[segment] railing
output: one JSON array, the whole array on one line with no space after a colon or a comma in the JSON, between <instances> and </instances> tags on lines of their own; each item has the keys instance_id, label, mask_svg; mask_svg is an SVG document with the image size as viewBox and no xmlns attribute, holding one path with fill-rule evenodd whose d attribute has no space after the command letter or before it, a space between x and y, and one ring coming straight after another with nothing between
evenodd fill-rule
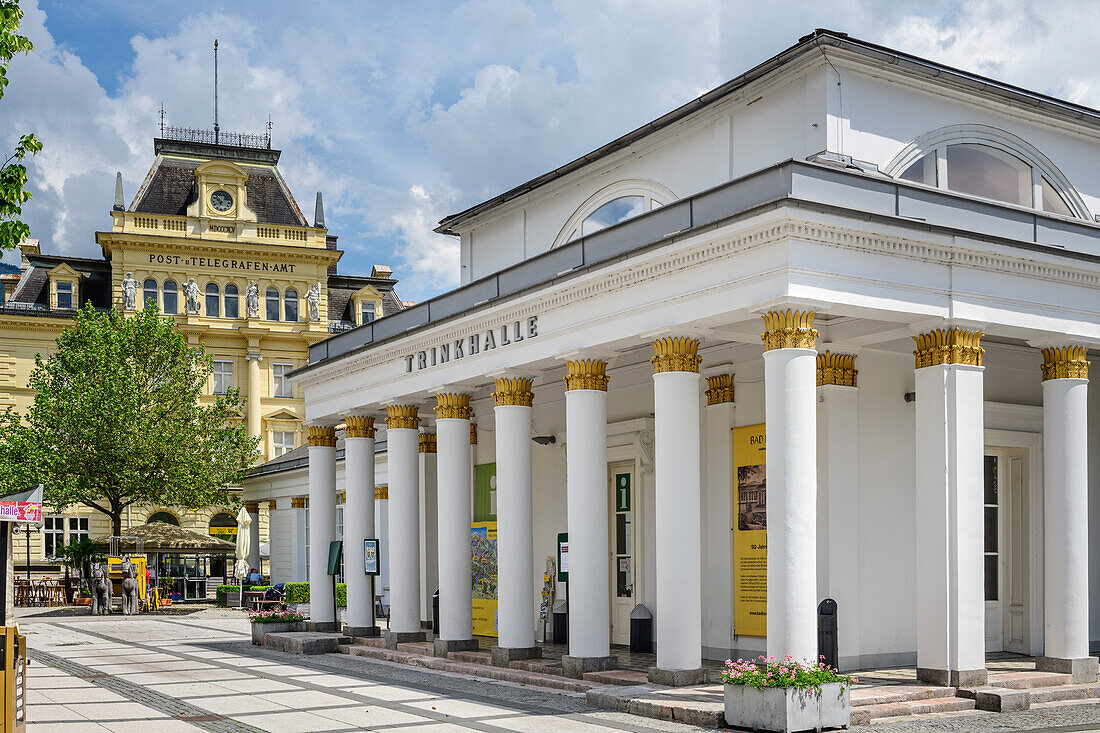
<instances>
[{"instance_id":1,"label":"railing","mask_svg":"<svg viewBox=\"0 0 1100 733\"><path fill-rule=\"evenodd\" d=\"M354 324L350 321L328 321L328 329L330 333L342 333L351 329L354 328Z\"/></svg>"},{"instance_id":2,"label":"railing","mask_svg":"<svg viewBox=\"0 0 1100 733\"><path fill-rule=\"evenodd\" d=\"M658 247L688 231L707 226L713 226L766 209L786 205L813 210L855 212L861 220L908 221L922 228L964 232L969 236L1053 251L1060 255L1100 262L1100 228L1093 222L1070 219L892 179L800 161L789 160L680 200L568 243L381 319L334 335L309 347L309 365L360 349L547 284L568 274Z\"/></svg>"},{"instance_id":3,"label":"railing","mask_svg":"<svg viewBox=\"0 0 1100 733\"><path fill-rule=\"evenodd\" d=\"M258 134L227 132L204 129L168 126L161 128L161 138L170 140L248 148L271 149L270 133Z\"/></svg>"}]
</instances>

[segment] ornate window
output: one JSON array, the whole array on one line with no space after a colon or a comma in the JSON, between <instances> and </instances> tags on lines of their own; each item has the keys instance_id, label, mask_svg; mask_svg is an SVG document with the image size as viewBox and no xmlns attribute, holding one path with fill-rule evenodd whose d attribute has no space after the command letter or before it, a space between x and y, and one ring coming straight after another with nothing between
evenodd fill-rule
<instances>
[{"instance_id":1,"label":"ornate window","mask_svg":"<svg viewBox=\"0 0 1100 733\"><path fill-rule=\"evenodd\" d=\"M284 320L293 323L298 321L298 295L296 290L292 288L287 288L284 294Z\"/></svg>"},{"instance_id":2,"label":"ornate window","mask_svg":"<svg viewBox=\"0 0 1100 733\"><path fill-rule=\"evenodd\" d=\"M70 282L57 282L55 286L56 288L57 309L64 310L70 310L74 308L73 301L73 284Z\"/></svg>"},{"instance_id":3,"label":"ornate window","mask_svg":"<svg viewBox=\"0 0 1100 733\"><path fill-rule=\"evenodd\" d=\"M213 383L213 394L218 395L223 395L227 394L229 390L233 388L233 362L228 360L213 360L213 367L212 375Z\"/></svg>"},{"instance_id":4,"label":"ornate window","mask_svg":"<svg viewBox=\"0 0 1100 733\"><path fill-rule=\"evenodd\" d=\"M676 200L676 196L668 189L653 181L641 180L625 180L608 185L590 197L573 213L554 241L555 247L583 236L587 236Z\"/></svg>"},{"instance_id":5,"label":"ornate window","mask_svg":"<svg viewBox=\"0 0 1100 733\"><path fill-rule=\"evenodd\" d=\"M360 305L360 325L370 323L374 321L376 316L376 312L375 303L370 301L363 301Z\"/></svg>"},{"instance_id":6,"label":"ornate window","mask_svg":"<svg viewBox=\"0 0 1100 733\"><path fill-rule=\"evenodd\" d=\"M273 431L272 435L273 445L273 457L278 457L294 449L295 447L295 433L292 431Z\"/></svg>"},{"instance_id":7,"label":"ornate window","mask_svg":"<svg viewBox=\"0 0 1100 733\"><path fill-rule=\"evenodd\" d=\"M163 313L170 315L174 315L178 313L178 294L176 281L171 280L166 280L163 285Z\"/></svg>"},{"instance_id":8,"label":"ornate window","mask_svg":"<svg viewBox=\"0 0 1100 733\"><path fill-rule=\"evenodd\" d=\"M235 319L239 318L239 308L238 289L235 284L230 283L226 285L224 292L224 318Z\"/></svg>"},{"instance_id":9,"label":"ornate window","mask_svg":"<svg viewBox=\"0 0 1100 733\"><path fill-rule=\"evenodd\" d=\"M207 317L220 317L220 291L219 286L215 283L211 282L206 285L205 290L205 308Z\"/></svg>"},{"instance_id":10,"label":"ornate window","mask_svg":"<svg viewBox=\"0 0 1100 733\"><path fill-rule=\"evenodd\" d=\"M148 303L151 299L153 307L158 305L158 285L155 279L150 278L144 280L143 287L143 305L148 305Z\"/></svg>"},{"instance_id":11,"label":"ornate window","mask_svg":"<svg viewBox=\"0 0 1100 733\"><path fill-rule=\"evenodd\" d=\"M274 287L266 289L266 319L272 321L276 321L280 320L280 292Z\"/></svg>"},{"instance_id":12,"label":"ornate window","mask_svg":"<svg viewBox=\"0 0 1100 733\"><path fill-rule=\"evenodd\" d=\"M949 126L930 132L910 144L884 169L887 174L903 180L1069 217L1089 219L1090 215L1082 199L1059 169L1037 149L1014 135L987 125L969 124Z\"/></svg>"},{"instance_id":13,"label":"ornate window","mask_svg":"<svg viewBox=\"0 0 1100 733\"><path fill-rule=\"evenodd\" d=\"M288 363L275 363L273 366L274 397L290 398L293 397L292 385L288 375L293 369L293 365Z\"/></svg>"}]
</instances>

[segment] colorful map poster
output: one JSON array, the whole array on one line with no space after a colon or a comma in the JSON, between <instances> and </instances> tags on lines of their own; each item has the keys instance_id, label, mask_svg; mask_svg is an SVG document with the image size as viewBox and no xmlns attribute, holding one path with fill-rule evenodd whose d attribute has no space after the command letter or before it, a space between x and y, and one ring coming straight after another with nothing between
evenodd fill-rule
<instances>
[{"instance_id":1,"label":"colorful map poster","mask_svg":"<svg viewBox=\"0 0 1100 733\"><path fill-rule=\"evenodd\" d=\"M497 612L498 607L497 594L497 522L476 522L471 525L472 583L472 615L474 635L496 637L498 633Z\"/></svg>"},{"instance_id":2,"label":"colorful map poster","mask_svg":"<svg viewBox=\"0 0 1100 733\"><path fill-rule=\"evenodd\" d=\"M767 606L767 534L765 424L734 428L732 432L733 449L734 490L737 510L733 534L734 538L734 633L740 636L766 636Z\"/></svg>"}]
</instances>

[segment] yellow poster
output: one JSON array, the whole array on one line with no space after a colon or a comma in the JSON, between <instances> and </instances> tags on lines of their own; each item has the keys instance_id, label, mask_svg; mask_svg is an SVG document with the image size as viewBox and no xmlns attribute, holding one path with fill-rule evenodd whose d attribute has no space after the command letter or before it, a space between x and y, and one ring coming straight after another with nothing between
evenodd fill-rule
<instances>
[{"instance_id":1,"label":"yellow poster","mask_svg":"<svg viewBox=\"0 0 1100 733\"><path fill-rule=\"evenodd\" d=\"M497 611L498 607L497 584L497 522L476 522L471 525L471 566L473 635L498 637Z\"/></svg>"},{"instance_id":2,"label":"yellow poster","mask_svg":"<svg viewBox=\"0 0 1100 733\"><path fill-rule=\"evenodd\" d=\"M737 511L733 534L734 550L734 632L740 636L766 636L767 606L767 538L765 424L733 428L732 434L734 492Z\"/></svg>"}]
</instances>

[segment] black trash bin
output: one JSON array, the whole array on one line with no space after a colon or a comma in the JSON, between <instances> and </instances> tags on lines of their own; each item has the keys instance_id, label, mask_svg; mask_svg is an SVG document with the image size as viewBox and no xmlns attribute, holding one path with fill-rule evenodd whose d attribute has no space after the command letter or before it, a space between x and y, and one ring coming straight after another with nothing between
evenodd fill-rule
<instances>
[{"instance_id":1,"label":"black trash bin","mask_svg":"<svg viewBox=\"0 0 1100 733\"><path fill-rule=\"evenodd\" d=\"M818 651L824 663L835 669L839 667L837 605L836 601L830 598L826 598L818 605Z\"/></svg>"},{"instance_id":2,"label":"black trash bin","mask_svg":"<svg viewBox=\"0 0 1100 733\"><path fill-rule=\"evenodd\" d=\"M432 597L432 633L438 637L440 629L439 591L437 588Z\"/></svg>"},{"instance_id":3,"label":"black trash bin","mask_svg":"<svg viewBox=\"0 0 1100 733\"><path fill-rule=\"evenodd\" d=\"M653 638L653 620L651 612L642 604L638 604L632 611L630 615L630 636L629 647L631 653L653 653L654 649Z\"/></svg>"},{"instance_id":4,"label":"black trash bin","mask_svg":"<svg viewBox=\"0 0 1100 733\"><path fill-rule=\"evenodd\" d=\"M568 643L568 619L567 602L563 599L557 599L553 605L553 640L555 644L560 644L564 645Z\"/></svg>"}]
</instances>

